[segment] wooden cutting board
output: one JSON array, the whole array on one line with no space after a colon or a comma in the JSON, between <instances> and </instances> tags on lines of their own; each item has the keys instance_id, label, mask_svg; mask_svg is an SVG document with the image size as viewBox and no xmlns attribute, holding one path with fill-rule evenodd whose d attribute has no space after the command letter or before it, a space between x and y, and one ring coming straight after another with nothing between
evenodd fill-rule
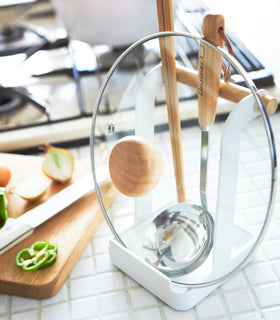
<instances>
[{"instance_id":1,"label":"wooden cutting board","mask_svg":"<svg viewBox=\"0 0 280 320\"><path fill-rule=\"evenodd\" d=\"M49 298L55 294L63 284L93 235L103 218L96 194L92 191L58 214L35 229L33 234L0 256L0 292L6 294L39 299ZM15 218L48 199L54 194L62 189L74 181L80 176L90 171L90 165L80 165L76 162L72 180L66 184L52 182L50 186L44 195L40 199L33 203L27 202L11 192L12 188L21 180L30 175L43 175L41 167L42 165L42 157L28 156L0 153L0 160L4 160L10 167L12 174L11 180L7 186L8 207L9 217ZM23 248L28 247L34 242L40 240L47 240L58 244L58 254L56 263L47 269L38 270L27 272L16 266L15 259L17 252ZM116 190L110 181L103 183L101 190L105 206L109 207L116 194Z\"/></svg>"}]
</instances>

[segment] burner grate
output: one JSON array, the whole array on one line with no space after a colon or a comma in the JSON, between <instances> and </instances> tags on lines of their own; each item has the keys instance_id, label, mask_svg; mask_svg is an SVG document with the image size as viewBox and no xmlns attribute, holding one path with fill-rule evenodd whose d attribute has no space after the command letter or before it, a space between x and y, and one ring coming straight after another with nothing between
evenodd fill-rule
<instances>
[{"instance_id":1,"label":"burner grate","mask_svg":"<svg viewBox=\"0 0 280 320\"><path fill-rule=\"evenodd\" d=\"M4 25L0 30L0 44L3 46L8 43L16 41L23 39L24 35L24 30L21 28L17 26L13 25Z\"/></svg>"},{"instance_id":2,"label":"burner grate","mask_svg":"<svg viewBox=\"0 0 280 320\"><path fill-rule=\"evenodd\" d=\"M15 92L8 88L0 88L0 115L2 116L8 114L10 114L25 106L26 102L26 100Z\"/></svg>"}]
</instances>

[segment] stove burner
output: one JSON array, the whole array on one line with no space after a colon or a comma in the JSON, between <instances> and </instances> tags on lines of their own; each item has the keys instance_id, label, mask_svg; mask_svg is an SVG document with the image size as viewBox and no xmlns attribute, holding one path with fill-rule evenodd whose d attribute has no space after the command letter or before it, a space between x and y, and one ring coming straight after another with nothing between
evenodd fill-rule
<instances>
[{"instance_id":1,"label":"stove burner","mask_svg":"<svg viewBox=\"0 0 280 320\"><path fill-rule=\"evenodd\" d=\"M24 34L24 30L21 28L17 26L9 25L4 25L0 31L0 43L6 44L11 42L20 40L23 38Z\"/></svg>"},{"instance_id":2,"label":"stove burner","mask_svg":"<svg viewBox=\"0 0 280 320\"><path fill-rule=\"evenodd\" d=\"M0 88L0 115L12 113L13 112L24 106L26 102L25 99L16 93L11 90L13 89L5 88Z\"/></svg>"}]
</instances>

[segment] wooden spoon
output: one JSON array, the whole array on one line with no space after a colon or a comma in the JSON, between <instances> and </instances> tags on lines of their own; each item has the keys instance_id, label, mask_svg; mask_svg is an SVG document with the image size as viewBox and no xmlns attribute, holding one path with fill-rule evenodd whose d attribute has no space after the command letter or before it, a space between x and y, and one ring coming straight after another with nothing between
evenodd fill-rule
<instances>
[{"instance_id":1,"label":"wooden spoon","mask_svg":"<svg viewBox=\"0 0 280 320\"><path fill-rule=\"evenodd\" d=\"M116 188L125 195L131 197L140 197L150 192L158 183L161 177L163 169L163 163L161 153L151 143L142 138L135 136L127 136L118 141L111 151L109 159L109 169L111 178Z\"/></svg>"}]
</instances>

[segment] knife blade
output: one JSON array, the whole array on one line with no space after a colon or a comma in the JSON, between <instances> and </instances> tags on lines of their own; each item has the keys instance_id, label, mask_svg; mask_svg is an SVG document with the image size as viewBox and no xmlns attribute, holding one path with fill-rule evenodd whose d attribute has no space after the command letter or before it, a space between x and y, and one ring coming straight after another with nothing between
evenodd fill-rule
<instances>
[{"instance_id":1,"label":"knife blade","mask_svg":"<svg viewBox=\"0 0 280 320\"><path fill-rule=\"evenodd\" d=\"M76 181L51 197L51 198L17 218L8 218L3 226L0 230L0 255L33 233L35 228L51 218L66 208L91 191L95 189L93 177L92 173L88 173L80 178ZM109 173L108 166L106 165L96 169L96 179L99 184L109 179Z\"/></svg>"},{"instance_id":2,"label":"knife blade","mask_svg":"<svg viewBox=\"0 0 280 320\"><path fill-rule=\"evenodd\" d=\"M206 183L207 179L208 150L209 140L209 131L215 120L217 101L219 96L220 78L222 63L222 57L220 53L205 43L201 42L200 43L198 65L198 100L199 122L201 133L201 149L200 172L200 195L202 207L207 210ZM217 46L223 46L223 39L218 32L219 28L224 28L224 17L219 14L214 14L208 13L203 19L201 34L202 32L202 38Z\"/></svg>"}]
</instances>

